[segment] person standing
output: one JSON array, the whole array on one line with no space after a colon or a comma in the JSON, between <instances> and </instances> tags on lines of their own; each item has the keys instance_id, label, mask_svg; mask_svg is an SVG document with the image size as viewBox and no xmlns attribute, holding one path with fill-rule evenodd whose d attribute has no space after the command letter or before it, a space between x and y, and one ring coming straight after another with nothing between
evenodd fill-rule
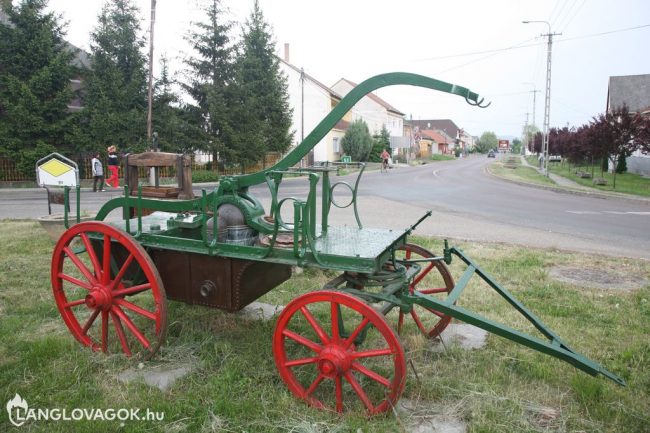
<instances>
[{"instance_id":1,"label":"person standing","mask_svg":"<svg viewBox=\"0 0 650 433\"><path fill-rule=\"evenodd\" d=\"M110 175L106 182L108 186L115 188L119 188L119 173L118 175L119 167L119 162L118 157L116 153L116 147L112 144L108 149L108 168Z\"/></svg>"},{"instance_id":2,"label":"person standing","mask_svg":"<svg viewBox=\"0 0 650 433\"><path fill-rule=\"evenodd\" d=\"M94 157L91 161L92 174L94 179L93 182L93 192L103 192L104 180L104 176L102 163L100 159L100 154L96 153ZM97 185L99 182L99 190Z\"/></svg>"}]
</instances>

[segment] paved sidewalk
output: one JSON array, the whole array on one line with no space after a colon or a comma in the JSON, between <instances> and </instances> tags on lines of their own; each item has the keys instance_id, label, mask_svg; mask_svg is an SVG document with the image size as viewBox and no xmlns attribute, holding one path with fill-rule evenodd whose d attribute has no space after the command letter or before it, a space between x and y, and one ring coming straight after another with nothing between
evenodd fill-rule
<instances>
[{"instance_id":1,"label":"paved sidewalk","mask_svg":"<svg viewBox=\"0 0 650 433\"><path fill-rule=\"evenodd\" d=\"M560 186L565 187L577 189L581 190L586 191L594 192L594 189L587 187L576 182L559 175L549 172L548 177ZM520 156L521 158L522 165L534 168L541 174L543 174L543 170L536 166L530 165L524 156Z\"/></svg>"}]
</instances>

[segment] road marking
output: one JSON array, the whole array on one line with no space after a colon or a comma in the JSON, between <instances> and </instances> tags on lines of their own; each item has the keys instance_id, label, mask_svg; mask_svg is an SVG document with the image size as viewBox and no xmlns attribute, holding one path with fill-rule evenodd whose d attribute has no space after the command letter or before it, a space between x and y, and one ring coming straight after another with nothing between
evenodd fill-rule
<instances>
[{"instance_id":1,"label":"road marking","mask_svg":"<svg viewBox=\"0 0 650 433\"><path fill-rule=\"evenodd\" d=\"M650 216L650 212L646 211L578 211L568 210L565 212L569 213L581 215L597 215L602 214L623 215L631 215Z\"/></svg>"}]
</instances>

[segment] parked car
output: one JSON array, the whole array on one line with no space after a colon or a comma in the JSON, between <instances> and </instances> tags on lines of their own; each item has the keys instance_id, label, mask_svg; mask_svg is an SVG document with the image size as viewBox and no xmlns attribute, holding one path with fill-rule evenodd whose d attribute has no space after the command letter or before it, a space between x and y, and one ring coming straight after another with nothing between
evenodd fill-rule
<instances>
[{"instance_id":1,"label":"parked car","mask_svg":"<svg viewBox=\"0 0 650 433\"><path fill-rule=\"evenodd\" d=\"M495 158L495 152L492 150L490 150L487 155L488 158Z\"/></svg>"}]
</instances>

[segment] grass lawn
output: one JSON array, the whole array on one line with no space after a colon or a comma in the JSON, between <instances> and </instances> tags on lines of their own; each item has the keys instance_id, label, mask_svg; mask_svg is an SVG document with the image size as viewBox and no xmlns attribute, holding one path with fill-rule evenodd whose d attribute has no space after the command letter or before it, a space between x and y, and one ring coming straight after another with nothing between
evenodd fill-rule
<instances>
[{"instance_id":1,"label":"grass lawn","mask_svg":"<svg viewBox=\"0 0 650 433\"><path fill-rule=\"evenodd\" d=\"M117 380L118 374L139 364L123 356L94 353L79 344L67 330L53 301L49 274L53 245L36 222L1 222L0 229L0 383L1 394L0 431L21 431L9 424L4 404L18 392L34 408L139 408L165 412L163 421L95 421L28 422L22 429L33 432L285 432L400 432L421 416L447 414L467 422L469 432L613 432L630 433L650 430L650 263L636 260L607 258L494 244L460 243L460 247L520 299L572 347L627 380L628 386L623 388L606 379L592 377L562 362L491 334L485 349L466 351L453 346L439 352L410 326L400 337L408 358L407 381L401 399L417 403L420 410L410 415L391 412L368 419L362 412L340 415L308 407L289 392L276 371L271 345L274 322L252 321L217 310L168 301L168 336L159 353L143 367L183 364L193 368L166 393L138 382L125 384ZM474 279L458 303L464 307L527 332L531 332L514 310L483 284ZM260 301L285 305L296 296L318 288L333 277L332 273L307 269L264 296ZM550 276L550 269L557 267L592 270L596 276L609 272L620 276L620 284L608 290L558 281ZM414 237L410 240L441 253L441 241ZM627 287L632 275L646 281L638 288ZM450 267L457 280L461 269L457 259ZM397 319L392 314L387 320L394 325Z\"/></svg>"},{"instance_id":2,"label":"grass lawn","mask_svg":"<svg viewBox=\"0 0 650 433\"><path fill-rule=\"evenodd\" d=\"M574 173L578 170L591 173L591 166L575 167L567 162L557 163L550 162L548 166L550 172L557 174L585 186L593 188L594 190L632 194L641 196L650 197L650 178L632 173L626 173L616 174L616 188L614 188L614 173L602 173L602 177L607 180L607 185L593 185L593 179L587 178L580 178ZM536 156L528 156L528 162L532 165L538 165ZM596 178L601 178L601 172L599 167L595 167L593 176Z\"/></svg>"},{"instance_id":3,"label":"grass lawn","mask_svg":"<svg viewBox=\"0 0 650 433\"><path fill-rule=\"evenodd\" d=\"M498 161L490 165L489 169L494 175L508 179L527 182L544 185L557 185L552 180L547 177L540 174L536 169L522 165L519 157L517 155L516 159L511 157L509 167L506 166L503 161Z\"/></svg>"}]
</instances>

